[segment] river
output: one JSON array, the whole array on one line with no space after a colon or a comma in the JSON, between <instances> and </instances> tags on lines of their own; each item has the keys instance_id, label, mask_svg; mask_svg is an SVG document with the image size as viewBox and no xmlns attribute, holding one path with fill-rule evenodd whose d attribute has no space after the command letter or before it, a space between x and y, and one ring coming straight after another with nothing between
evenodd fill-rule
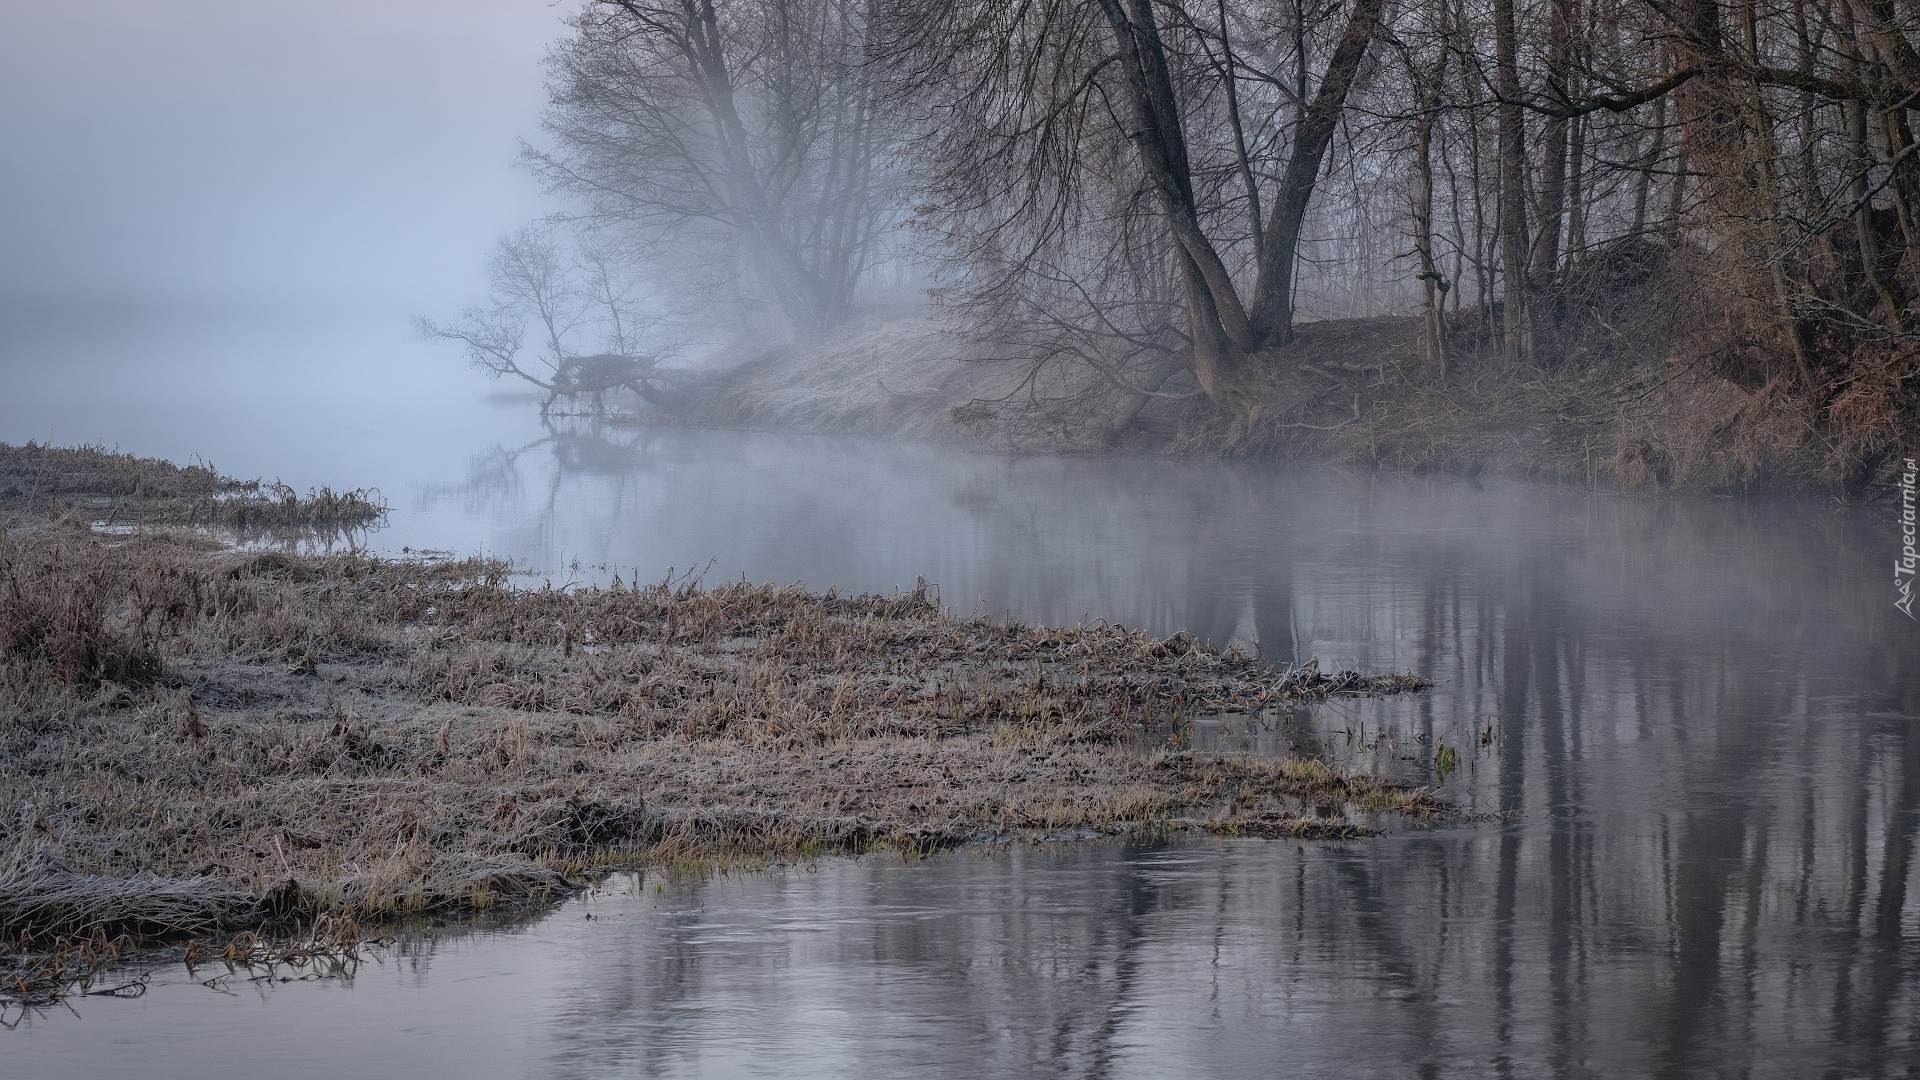
<instances>
[{"instance_id":1,"label":"river","mask_svg":"<svg viewBox=\"0 0 1920 1080\"><path fill-rule=\"evenodd\" d=\"M1188 841L961 851L913 863L874 857L694 881L627 875L530 921L409 933L347 979L269 984L162 967L139 999L83 998L0 1033L0 1076L614 1076L1909 1076L1920 1061L1920 663L1920 628L1892 607L1898 525L1886 506L1643 497L1258 463L1003 455L812 436L614 427L581 417L543 425L529 402L502 397L390 325L205 328L182 322L10 338L0 440L100 441L148 454L206 457L228 473L379 487L396 512L365 546L495 553L556 584L700 568L711 581L746 575L851 591L900 589L925 576L954 609L1044 621L1110 620L1342 667L1415 671L1437 682L1429 694L1308 709L1255 730L1206 729L1203 738L1248 749L1309 752L1437 785L1476 819L1362 842Z\"/></svg>"}]
</instances>

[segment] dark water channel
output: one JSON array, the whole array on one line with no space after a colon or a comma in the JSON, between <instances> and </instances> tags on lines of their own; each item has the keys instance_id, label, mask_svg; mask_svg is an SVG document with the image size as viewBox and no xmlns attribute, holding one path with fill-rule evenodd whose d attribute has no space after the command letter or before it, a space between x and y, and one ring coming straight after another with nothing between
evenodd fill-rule
<instances>
[{"instance_id":1,"label":"dark water channel","mask_svg":"<svg viewBox=\"0 0 1920 1080\"><path fill-rule=\"evenodd\" d=\"M0 1033L0 1076L1367 1076L1912 1076L1920 1073L1920 629L1891 606L1898 527L1887 507L1646 499L1501 484L1152 459L1017 458L819 438L610 428L580 419L543 429L526 404L449 398L406 407L316 373L273 420L245 406L264 386L193 394L131 373L108 403L87 400L88 368L72 359L0 396L0 438L101 439L143 452L205 455L230 472L381 486L398 513L368 544L498 552L558 581L689 568L866 591L934 580L951 606L1037 620L1110 619L1342 666L1419 671L1438 683L1426 696L1323 707L1266 731L1207 734L1272 751L1295 749L1428 782L1492 820L1350 844L1218 841L963 852L912 865L869 859L689 883L623 878L530 924L409 937L347 982L202 985L172 967L139 1000L83 1000ZM1443 745L1459 756L1442 783L1436 765Z\"/></svg>"}]
</instances>

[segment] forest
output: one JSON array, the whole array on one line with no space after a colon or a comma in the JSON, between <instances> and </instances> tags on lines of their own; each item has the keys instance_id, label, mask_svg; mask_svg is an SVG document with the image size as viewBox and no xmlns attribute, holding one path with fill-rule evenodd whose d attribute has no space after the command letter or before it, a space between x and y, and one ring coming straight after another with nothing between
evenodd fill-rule
<instances>
[{"instance_id":1,"label":"forest","mask_svg":"<svg viewBox=\"0 0 1920 1080\"><path fill-rule=\"evenodd\" d=\"M942 363L986 363L998 377L959 382L950 420L1060 447L1150 442L1254 452L1316 445L1401 465L1487 465L1495 435L1538 471L1635 486L1856 488L1884 474L1920 420L1910 305L1920 292L1914 116L1920 85L1911 6L1895 0L1447 0L1431 3L1204 0L678 0L606 0L587 6L550 55L546 132L525 157L569 210L501 244L492 299L436 332L461 339L484 365L562 391L620 384L582 375L584 359L659 357L719 323L832 352L871 328L879 312L931 296ZM686 408L687 389L664 377L634 384L657 404ZM567 336L590 327L607 343L590 357Z\"/></svg>"}]
</instances>

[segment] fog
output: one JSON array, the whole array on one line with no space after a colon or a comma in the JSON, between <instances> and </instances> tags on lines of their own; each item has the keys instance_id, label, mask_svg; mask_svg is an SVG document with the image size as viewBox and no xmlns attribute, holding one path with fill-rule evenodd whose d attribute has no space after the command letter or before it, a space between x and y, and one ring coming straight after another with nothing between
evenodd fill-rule
<instances>
[{"instance_id":1,"label":"fog","mask_svg":"<svg viewBox=\"0 0 1920 1080\"><path fill-rule=\"evenodd\" d=\"M1689 61L1662 8L1634 0L1476 5L870 0L336 0L0 0L0 992L0 1074L185 1076L443 1073L460 1054L470 1075L968 1075L1811 1075L1886 1075L1920 1051L1920 653L1885 564L1910 555L1920 397L1920 176L1904 51L1846 50L1835 0L1746 12L1745 34L1799 65L1743 71L1741 54ZM241 974L228 950L225 976L118 944L191 926L281 933L284 914L340 916L329 972ZM87 896L212 896L205 919L87 916ZM65 954L129 927L83 998ZM1258 695L1209 697L1220 671L1272 677ZM928 587L962 620L872 597ZM211 465L251 486L77 444ZM1813 235L1794 216L1863 191ZM1371 778L1251 763L1287 754ZM578 876L632 859L647 878ZM773 858L765 873L680 873Z\"/></svg>"},{"instance_id":2,"label":"fog","mask_svg":"<svg viewBox=\"0 0 1920 1080\"><path fill-rule=\"evenodd\" d=\"M1912 636L1885 607L1883 519L1810 505L1612 498L1528 486L1125 456L1015 457L765 433L607 427L563 417L542 431L526 406L506 411L524 427L498 446L469 428L340 419L332 441L236 427L212 453L260 444L379 481L400 511L369 543L493 551L564 583L706 565L711 580L787 581L885 591L926 575L956 609L1059 623L1096 617L1372 670L1417 670L1439 684L1421 696L1334 701L1262 724L1203 723L1195 748L1320 754L1345 766L1426 782L1443 744L1463 751L1442 791L1475 818L1354 843L1271 841L1010 845L920 859L821 860L768 873L626 879L538 920L471 937L412 936L347 982L201 984L222 969L156 965L152 990L135 1002L93 997L32 1017L1 1051L20 1076L117 1075L137 1045L151 1076L339 1075L596 1076L1491 1076L1697 1076L1889 1075L1916 1050L1911 849L1920 806ZM204 1055L242 1032L248 1053Z\"/></svg>"},{"instance_id":3,"label":"fog","mask_svg":"<svg viewBox=\"0 0 1920 1080\"><path fill-rule=\"evenodd\" d=\"M351 0L315 5L208 0L36 4L11 0L0 23L0 132L8 162L0 174L1 295L12 309L122 308L296 305L404 314L418 305L454 303L472 291L492 237L540 209L539 185L517 165L518 139L536 134L543 98L539 59L560 30L561 9L538 0L423 0L404 4Z\"/></svg>"}]
</instances>

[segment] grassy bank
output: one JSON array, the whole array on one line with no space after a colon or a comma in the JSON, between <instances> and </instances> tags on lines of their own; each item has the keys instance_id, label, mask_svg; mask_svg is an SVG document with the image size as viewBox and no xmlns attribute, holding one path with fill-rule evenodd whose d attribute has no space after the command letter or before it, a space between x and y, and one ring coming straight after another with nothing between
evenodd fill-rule
<instances>
[{"instance_id":1,"label":"grassy bank","mask_svg":"<svg viewBox=\"0 0 1920 1080\"><path fill-rule=\"evenodd\" d=\"M1228 409L1198 394L1190 374L1176 373L1145 399L1130 392L1152 381L1144 370L1127 372L1128 389L1075 359L896 310L874 316L833 341L753 351L722 349L724 372L694 399L672 412L639 408L637 420L976 442L1018 450L1098 450L1116 446L1145 451L1272 457L1404 470L1517 476L1604 490L1699 493L1831 492L1850 496L1884 489L1917 438L1911 358L1901 353L1844 379L1807 386L1771 368L1690 283L1687 259L1645 243L1614 245L1576 262L1554 295L1550 362L1527 364L1509 360L1486 313L1467 308L1450 315L1446 368L1425 352L1419 316L1302 321L1293 342L1257 355L1242 410Z\"/></svg>"},{"instance_id":2,"label":"grassy bank","mask_svg":"<svg viewBox=\"0 0 1920 1080\"><path fill-rule=\"evenodd\" d=\"M1567 360L1546 368L1516 365L1501 356L1498 342L1470 317L1453 328L1447 377L1422 352L1420 319L1403 317L1327 321L1302 326L1295 342L1265 357L1268 373L1251 420L1229 418L1197 401L1146 412L1124 440L1150 448L1315 460L1414 472L1512 476L1606 491L1699 494L1828 493L1851 497L1889 488L1898 448L1920 434L1887 422L1859 423L1783 381L1746 385L1723 376L1710 356L1669 356L1665 330L1632 306L1617 311L1584 309L1588 321L1565 326Z\"/></svg>"},{"instance_id":3,"label":"grassy bank","mask_svg":"<svg viewBox=\"0 0 1920 1080\"><path fill-rule=\"evenodd\" d=\"M1280 458L1409 471L1516 476L1583 487L1644 492L1842 491L1859 484L1858 455L1819 435L1816 413L1778 386L1744 387L1717 377L1708 364L1669 360L1661 331L1626 313L1601 312L1622 336L1592 328L1573 338L1583 350L1571 361L1546 370L1510 364L1475 323L1466 319L1453 331L1451 369L1444 380L1421 352L1421 320L1399 316L1304 323L1292 345L1266 353L1251 416L1229 416L1195 395L1189 377L1177 374L1117 429L1110 422L1127 397L1088 374L1057 365L1028 385L1028 364L990 361L972 354L965 340L931 320L894 319L828 344L763 351L713 384L705 396L668 412L629 401L631 421L967 442L1020 451L1096 451L1114 447L1150 452Z\"/></svg>"},{"instance_id":4,"label":"grassy bank","mask_svg":"<svg viewBox=\"0 0 1920 1080\"><path fill-rule=\"evenodd\" d=\"M97 531L66 514L11 511L0 539L0 931L19 965L89 943L100 956L129 941L202 938L324 918L356 921L559 895L602 866L771 859L881 849L918 852L979 840L1193 831L1310 837L1364 836L1380 811L1427 817L1447 812L1431 794L1302 760L1188 753L1182 728L1203 713L1251 713L1335 695L1398 693L1423 687L1416 678L1272 669L1181 636L1165 639L1109 625L1038 627L953 616L926 590L852 598L780 586L669 581L567 590L516 587L503 564L476 560L421 562L240 552L182 530Z\"/></svg>"},{"instance_id":5,"label":"grassy bank","mask_svg":"<svg viewBox=\"0 0 1920 1080\"><path fill-rule=\"evenodd\" d=\"M290 530L344 530L374 525L386 512L377 492L367 489L334 490L327 486L301 493L284 483L228 478L206 464L186 465L93 447L53 447L30 442L23 445L0 444L0 513L68 515L104 527L164 525L223 529L243 534Z\"/></svg>"}]
</instances>

